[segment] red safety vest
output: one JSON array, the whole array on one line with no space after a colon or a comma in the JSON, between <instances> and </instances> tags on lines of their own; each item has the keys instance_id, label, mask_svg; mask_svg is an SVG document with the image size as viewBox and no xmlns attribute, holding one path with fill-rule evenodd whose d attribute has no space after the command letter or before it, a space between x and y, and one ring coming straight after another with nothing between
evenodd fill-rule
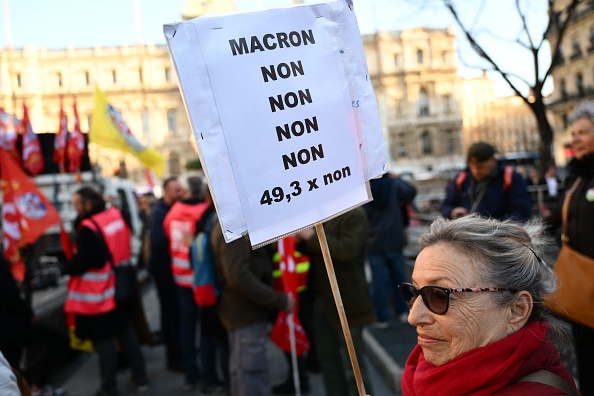
<instances>
[{"instance_id":1,"label":"red safety vest","mask_svg":"<svg viewBox=\"0 0 594 396\"><path fill-rule=\"evenodd\" d=\"M172 207L166 216L163 223L165 234L168 238L170 255L172 260L171 265L175 283L179 286L192 288L194 274L190 262L189 246L184 242L183 238L185 234L190 235L192 238L195 234L196 224L201 218L204 212L208 207L207 203L193 204L188 204L177 201Z\"/></svg>"},{"instance_id":2,"label":"red safety vest","mask_svg":"<svg viewBox=\"0 0 594 396\"><path fill-rule=\"evenodd\" d=\"M115 277L110 261L108 259L101 269L92 269L79 276L71 276L68 285L68 291L64 308L65 312L86 315L96 315L112 311L116 308L115 299ZM110 208L82 221L81 227L86 227L102 235L116 265L125 265L130 263L131 253L131 233L120 212L114 208Z\"/></svg>"}]
</instances>

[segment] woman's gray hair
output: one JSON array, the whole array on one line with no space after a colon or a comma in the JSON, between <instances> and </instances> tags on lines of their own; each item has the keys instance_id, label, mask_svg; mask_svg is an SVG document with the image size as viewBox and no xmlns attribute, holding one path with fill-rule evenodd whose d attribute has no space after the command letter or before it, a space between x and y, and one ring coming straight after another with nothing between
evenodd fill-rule
<instances>
[{"instance_id":1,"label":"woman's gray hair","mask_svg":"<svg viewBox=\"0 0 594 396\"><path fill-rule=\"evenodd\" d=\"M594 101L585 101L578 104L568 119L568 122L571 124L582 118L586 118L594 123Z\"/></svg>"},{"instance_id":2,"label":"woman's gray hair","mask_svg":"<svg viewBox=\"0 0 594 396\"><path fill-rule=\"evenodd\" d=\"M556 333L563 332L558 321L551 316L550 311L543 305L545 296L556 290L556 275L541 257L545 257L542 249L550 243L550 239L546 234L541 221L533 220L527 223L489 219L474 214L454 220L438 219L419 237L419 243L422 248L441 243L452 247L472 260L476 265L479 278L485 283L474 285L457 285L453 287L488 287L507 288L519 291L529 291L533 300L533 308L529 321L548 321ZM504 305L511 304L517 293L490 293L497 304Z\"/></svg>"}]
</instances>

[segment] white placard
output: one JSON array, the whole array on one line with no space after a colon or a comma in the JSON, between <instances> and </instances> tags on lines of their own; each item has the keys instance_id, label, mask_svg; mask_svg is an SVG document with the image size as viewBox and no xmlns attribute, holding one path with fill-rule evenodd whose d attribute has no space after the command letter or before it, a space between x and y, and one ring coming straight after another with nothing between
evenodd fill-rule
<instances>
[{"instance_id":1,"label":"white placard","mask_svg":"<svg viewBox=\"0 0 594 396\"><path fill-rule=\"evenodd\" d=\"M366 71L360 39L353 14L343 1L332 3L201 18L165 27L165 33L190 118L226 238L229 242L248 230L252 245L256 246L329 218L369 200L366 180L385 172L385 151L374 97ZM364 154L383 153L380 158L369 161ZM358 45L350 45L354 37L358 38Z\"/></svg>"}]
</instances>

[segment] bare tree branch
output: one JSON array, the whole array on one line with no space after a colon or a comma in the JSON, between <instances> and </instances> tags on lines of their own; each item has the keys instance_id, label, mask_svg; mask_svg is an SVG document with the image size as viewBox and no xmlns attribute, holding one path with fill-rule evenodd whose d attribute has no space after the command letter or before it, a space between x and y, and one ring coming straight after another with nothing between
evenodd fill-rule
<instances>
[{"instance_id":1,"label":"bare tree branch","mask_svg":"<svg viewBox=\"0 0 594 396\"><path fill-rule=\"evenodd\" d=\"M485 6L486 0L482 0L481 4L480 5L476 14L476 16L471 28L469 29L472 31L474 30L478 22L483 11Z\"/></svg>"},{"instance_id":2,"label":"bare tree branch","mask_svg":"<svg viewBox=\"0 0 594 396\"><path fill-rule=\"evenodd\" d=\"M544 39L549 32L549 29L554 28L557 32L557 39L552 54L552 60L550 65L541 81L545 82L555 65L555 62L559 54L562 40L564 36L570 21L573 16L577 6L581 0L573 0L566 9L566 16L563 22L561 22L561 13L557 14L554 11L553 4L554 6L554 0L548 0L550 18L549 25L543 35Z\"/></svg>"},{"instance_id":3,"label":"bare tree branch","mask_svg":"<svg viewBox=\"0 0 594 396\"><path fill-rule=\"evenodd\" d=\"M534 44L528 28L526 18L520 7L520 0L516 0L515 2L518 13L522 22L523 28L523 29L526 33L530 47L530 49L535 49L535 45Z\"/></svg>"},{"instance_id":4,"label":"bare tree branch","mask_svg":"<svg viewBox=\"0 0 594 396\"><path fill-rule=\"evenodd\" d=\"M453 5L451 0L443 0L445 5L449 10L456 22L463 32L475 52L493 66L493 67L504 79L517 96L521 97L527 105L531 106L531 104L528 100L519 90L512 81L509 80L507 73L500 69L498 65L494 61L483 49L476 41L472 34L468 31L460 19ZM530 87L532 86L528 84Z\"/></svg>"},{"instance_id":5,"label":"bare tree branch","mask_svg":"<svg viewBox=\"0 0 594 396\"><path fill-rule=\"evenodd\" d=\"M520 38L519 38L515 40L515 43L519 44L519 45L528 50L532 50L533 48L528 44L523 43Z\"/></svg>"}]
</instances>

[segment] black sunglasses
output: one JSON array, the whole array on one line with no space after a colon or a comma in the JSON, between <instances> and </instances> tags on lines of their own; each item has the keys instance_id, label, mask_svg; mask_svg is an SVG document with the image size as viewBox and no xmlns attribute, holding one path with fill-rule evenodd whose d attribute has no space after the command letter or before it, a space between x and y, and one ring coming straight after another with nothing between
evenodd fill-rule
<instances>
[{"instance_id":1,"label":"black sunglasses","mask_svg":"<svg viewBox=\"0 0 594 396\"><path fill-rule=\"evenodd\" d=\"M447 288L436 286L426 286L419 289L409 283L400 283L399 287L402 297L406 304L411 309L417 297L420 295L426 307L432 312L438 315L444 315L449 309L450 296L452 293L463 292L493 292L508 291L515 292L515 290L506 288Z\"/></svg>"}]
</instances>

